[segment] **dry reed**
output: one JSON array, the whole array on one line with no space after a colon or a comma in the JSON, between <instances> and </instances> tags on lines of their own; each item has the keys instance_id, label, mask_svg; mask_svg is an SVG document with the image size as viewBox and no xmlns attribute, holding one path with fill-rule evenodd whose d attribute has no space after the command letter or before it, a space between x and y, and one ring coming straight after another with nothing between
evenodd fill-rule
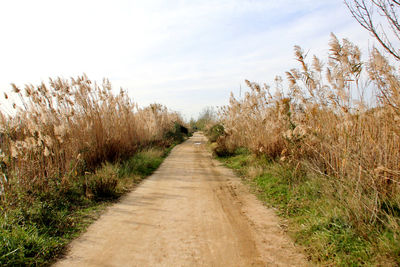
<instances>
[{"instance_id":1,"label":"dry reed","mask_svg":"<svg viewBox=\"0 0 400 267\"><path fill-rule=\"evenodd\" d=\"M1 138L1 158L3 174L8 180L3 179L1 184L4 190L10 190L14 187L22 188L26 193L35 190L46 191L50 183L65 186L69 184L69 180L88 170L92 171L103 162L110 161L129 156L140 148L146 147L152 144L164 145L169 141L165 139L165 134L173 128L175 122L182 122L178 113L170 112L163 105L153 104L145 108L141 108L127 96L126 92L121 89L120 94L113 95L111 83L105 78L101 84L92 82L84 75L75 79L67 80L59 78L50 80L49 84L43 83L38 86L26 85L23 93L21 89L12 84L14 93L19 97L20 105L13 104L15 111L13 116L8 116L0 112Z\"/></svg>"},{"instance_id":2,"label":"dry reed","mask_svg":"<svg viewBox=\"0 0 400 267\"><path fill-rule=\"evenodd\" d=\"M250 90L242 99L237 99L232 95L228 106L223 107L220 112L221 118L226 134L218 140L219 144L232 150L237 147L247 147L253 152L296 164L300 162L310 170L317 172L335 187L335 191L346 208L348 219L361 229L368 224L387 221L387 217L400 207L400 123L400 79L397 71L380 52L374 48L367 63L362 61L359 48L347 40L339 41L332 33L328 60L325 65L315 55L310 63L306 60L306 56L300 47L295 46L295 56L301 67L286 73L289 86L285 91L281 77L276 78L275 92L267 85L262 86L247 81ZM367 101L365 96L373 94L372 102ZM398 228L398 222L391 226Z\"/></svg>"}]
</instances>

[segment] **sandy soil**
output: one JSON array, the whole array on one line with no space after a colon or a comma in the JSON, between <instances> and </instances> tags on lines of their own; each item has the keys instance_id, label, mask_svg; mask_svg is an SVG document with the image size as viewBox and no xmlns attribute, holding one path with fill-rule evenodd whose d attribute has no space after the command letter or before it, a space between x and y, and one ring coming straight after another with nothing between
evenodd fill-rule
<instances>
[{"instance_id":1,"label":"sandy soil","mask_svg":"<svg viewBox=\"0 0 400 267\"><path fill-rule=\"evenodd\" d=\"M302 254L295 247L279 226L279 219L275 216L273 211L266 208L258 201L232 172L215 161L205 147L206 139L201 133L197 133L184 143L174 148L170 155L156 172L133 191L125 196L120 202L112 206L79 238L71 243L66 257L56 263L55 266L226 266L304 266L309 265Z\"/></svg>"}]
</instances>

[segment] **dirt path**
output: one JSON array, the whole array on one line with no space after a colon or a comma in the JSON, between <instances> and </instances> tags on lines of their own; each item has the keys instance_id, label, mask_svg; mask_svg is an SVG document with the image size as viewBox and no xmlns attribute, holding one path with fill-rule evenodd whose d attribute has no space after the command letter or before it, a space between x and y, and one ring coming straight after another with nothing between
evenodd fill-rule
<instances>
[{"instance_id":1,"label":"dirt path","mask_svg":"<svg viewBox=\"0 0 400 267\"><path fill-rule=\"evenodd\" d=\"M206 138L197 132L192 138L175 148L157 171L118 203L112 206L79 238L72 243L66 257L54 266L226 266L304 266L308 264L285 235L279 226L279 221L272 211L265 208L248 190L233 173L211 158L205 147Z\"/></svg>"}]
</instances>

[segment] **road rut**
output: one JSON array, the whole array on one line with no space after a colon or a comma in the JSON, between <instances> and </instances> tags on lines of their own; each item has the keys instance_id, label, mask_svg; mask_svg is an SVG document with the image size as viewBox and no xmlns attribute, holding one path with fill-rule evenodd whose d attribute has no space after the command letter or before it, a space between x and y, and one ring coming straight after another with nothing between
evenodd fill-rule
<instances>
[{"instance_id":1,"label":"road rut","mask_svg":"<svg viewBox=\"0 0 400 267\"><path fill-rule=\"evenodd\" d=\"M206 139L202 134L196 133L190 139L174 148L169 156L155 173L143 182L133 191L129 193L118 203L108 208L100 218L88 228L87 232L71 243L66 256L54 265L59 266L303 266L308 265L303 256L287 237L279 226L279 220L272 210L266 208L258 201L232 172L215 161L205 147Z\"/></svg>"}]
</instances>

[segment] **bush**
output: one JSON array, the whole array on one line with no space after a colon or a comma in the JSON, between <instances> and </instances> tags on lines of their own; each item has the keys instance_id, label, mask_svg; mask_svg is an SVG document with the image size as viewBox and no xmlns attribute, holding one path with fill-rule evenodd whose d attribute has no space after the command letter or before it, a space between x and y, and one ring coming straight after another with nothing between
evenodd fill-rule
<instances>
[{"instance_id":1,"label":"bush","mask_svg":"<svg viewBox=\"0 0 400 267\"><path fill-rule=\"evenodd\" d=\"M207 130L211 125L215 124L216 119L217 121L217 116L216 112L214 108L210 106L203 109L199 115L197 121L192 121L192 129L194 129L195 127L196 130L203 131Z\"/></svg>"},{"instance_id":2,"label":"bush","mask_svg":"<svg viewBox=\"0 0 400 267\"><path fill-rule=\"evenodd\" d=\"M229 143L227 141L225 137L226 136L220 136L222 137L218 138L216 142L212 143L211 148L214 154L215 155L219 157L226 157L235 154L236 147Z\"/></svg>"},{"instance_id":3,"label":"bush","mask_svg":"<svg viewBox=\"0 0 400 267\"><path fill-rule=\"evenodd\" d=\"M207 135L210 142L216 142L219 137L225 134L224 127L223 125L219 124L215 124L207 131Z\"/></svg>"},{"instance_id":4,"label":"bush","mask_svg":"<svg viewBox=\"0 0 400 267\"><path fill-rule=\"evenodd\" d=\"M96 173L89 176L88 181L88 185L90 190L89 194L92 193L94 198L98 199L111 198L115 197L117 194L116 189L118 182L118 167L109 163L105 163Z\"/></svg>"},{"instance_id":5,"label":"bush","mask_svg":"<svg viewBox=\"0 0 400 267\"><path fill-rule=\"evenodd\" d=\"M177 122L175 122L173 129L165 133L165 139L169 139L170 140L174 143L180 143L184 141L186 136L188 136L189 132L188 128Z\"/></svg>"}]
</instances>

